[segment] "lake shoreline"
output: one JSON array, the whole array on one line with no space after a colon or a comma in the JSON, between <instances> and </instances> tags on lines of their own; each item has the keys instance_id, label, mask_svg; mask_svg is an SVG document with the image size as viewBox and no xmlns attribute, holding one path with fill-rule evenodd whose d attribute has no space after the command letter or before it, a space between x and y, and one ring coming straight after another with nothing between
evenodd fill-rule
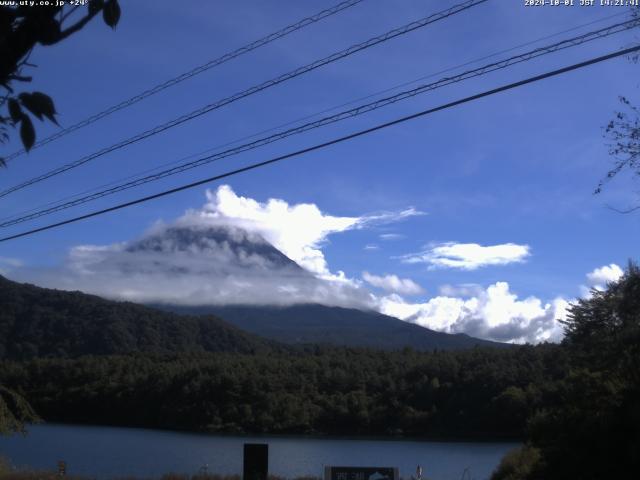
<instances>
[{"instance_id":1,"label":"lake shoreline","mask_svg":"<svg viewBox=\"0 0 640 480\"><path fill-rule=\"evenodd\" d=\"M365 435L351 434L347 435L315 433L265 433L237 432L206 430L195 430L161 427L153 427L138 425L111 424L72 422L44 421L34 425L59 426L63 427L110 428L144 430L152 432L165 432L228 438L260 438L291 439L330 440L379 441L402 442L410 442L465 443L523 443L525 438L505 435L452 436L444 435L405 436L400 434L392 435Z\"/></svg>"}]
</instances>

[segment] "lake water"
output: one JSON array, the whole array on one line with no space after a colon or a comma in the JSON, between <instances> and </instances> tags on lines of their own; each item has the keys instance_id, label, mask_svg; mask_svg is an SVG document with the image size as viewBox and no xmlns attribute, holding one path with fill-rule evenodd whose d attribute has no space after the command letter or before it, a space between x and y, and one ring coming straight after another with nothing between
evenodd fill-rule
<instances>
[{"instance_id":1,"label":"lake water","mask_svg":"<svg viewBox=\"0 0 640 480\"><path fill-rule=\"evenodd\" d=\"M482 443L382 440L340 439L333 438L224 436L141 429L47 424L30 427L28 436L0 437L0 455L8 457L15 466L28 466L33 468L55 470L58 459L66 461L68 473L104 478L125 476L152 477L170 472L185 473L197 473L205 464L211 473L237 474L242 472L243 443L267 443L269 447L269 473L290 478L305 475L321 476L325 465L354 466L398 467L400 476L409 479L419 463L423 468L423 477L432 480L460 480L465 469L471 473L465 479L487 479L505 453L519 444L513 443Z\"/></svg>"}]
</instances>

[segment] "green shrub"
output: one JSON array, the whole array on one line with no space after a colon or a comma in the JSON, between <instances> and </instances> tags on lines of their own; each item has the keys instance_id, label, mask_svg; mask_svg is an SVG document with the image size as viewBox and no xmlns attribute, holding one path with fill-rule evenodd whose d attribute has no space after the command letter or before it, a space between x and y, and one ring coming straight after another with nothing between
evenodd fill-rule
<instances>
[{"instance_id":1,"label":"green shrub","mask_svg":"<svg viewBox=\"0 0 640 480\"><path fill-rule=\"evenodd\" d=\"M501 461L499 465L492 475L491 480L523 480L528 479L540 461L541 457L540 451L536 448L528 446L524 446L507 453Z\"/></svg>"}]
</instances>

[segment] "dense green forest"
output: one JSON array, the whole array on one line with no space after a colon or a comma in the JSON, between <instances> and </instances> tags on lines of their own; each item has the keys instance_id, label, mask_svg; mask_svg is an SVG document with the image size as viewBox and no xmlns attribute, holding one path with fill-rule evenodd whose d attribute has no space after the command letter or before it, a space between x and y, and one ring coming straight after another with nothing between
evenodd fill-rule
<instances>
[{"instance_id":1,"label":"dense green forest","mask_svg":"<svg viewBox=\"0 0 640 480\"><path fill-rule=\"evenodd\" d=\"M554 344L512 349L477 349L453 352L420 353L409 349L399 352L320 347L311 347L295 352L267 353L247 355L222 353L163 356L143 355L107 356L87 356L76 359L33 359L25 362L5 361L0 364L0 382L24 395L43 418L54 421L96 423L224 432L281 433L299 433L473 437L521 436L530 413L551 402L557 389L556 382L566 376L566 356L564 350Z\"/></svg>"}]
</instances>

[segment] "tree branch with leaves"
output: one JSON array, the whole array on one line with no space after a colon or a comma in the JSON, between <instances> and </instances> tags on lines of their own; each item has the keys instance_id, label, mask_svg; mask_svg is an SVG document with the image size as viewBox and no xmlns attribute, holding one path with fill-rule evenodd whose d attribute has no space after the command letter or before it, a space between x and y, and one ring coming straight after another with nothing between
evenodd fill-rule
<instances>
[{"instance_id":1,"label":"tree branch with leaves","mask_svg":"<svg viewBox=\"0 0 640 480\"><path fill-rule=\"evenodd\" d=\"M621 96L620 101L627 111L620 111L616 112L615 117L610 121L605 129L605 135L609 140L609 153L614 159L614 167L610 169L605 178L600 181L594 193L599 194L607 181L612 179L623 170L629 168L635 176L640 176L640 109L632 104L626 97ZM629 212L640 208L640 206L637 206L622 212Z\"/></svg>"},{"instance_id":2,"label":"tree branch with leaves","mask_svg":"<svg viewBox=\"0 0 640 480\"><path fill-rule=\"evenodd\" d=\"M31 117L38 118L41 122L45 119L57 124L55 116L57 112L53 100L43 92L15 92L18 88L16 84L28 83L33 79L22 71L34 66L27 61L34 48L39 45L48 46L56 44L81 30L95 17L101 13L105 24L115 29L119 21L121 12L118 0L90 0L82 17L70 22L81 7L68 5L56 6L0 6L0 87L6 91L0 98L0 142L7 143L11 129L18 129L23 146L28 151L32 148L36 140L36 131ZM0 156L0 165L5 165L4 159Z\"/></svg>"},{"instance_id":3,"label":"tree branch with leaves","mask_svg":"<svg viewBox=\"0 0 640 480\"><path fill-rule=\"evenodd\" d=\"M0 385L0 435L25 432L25 424L38 422L40 419L27 401L20 395L14 391Z\"/></svg>"},{"instance_id":4,"label":"tree branch with leaves","mask_svg":"<svg viewBox=\"0 0 640 480\"><path fill-rule=\"evenodd\" d=\"M619 99L622 107L620 111L615 112L614 118L605 127L604 137L608 140L609 153L614 160L613 166L599 183L594 191L594 195L601 193L605 185L624 170L628 169L632 171L635 176L640 176L640 109L632 104L626 96L620 96ZM629 213L640 209L640 205L623 209L612 209L620 213ZM635 53L629 57L630 61L637 64L640 60L640 54ZM637 7L633 7L631 18L640 18L640 12Z\"/></svg>"},{"instance_id":5,"label":"tree branch with leaves","mask_svg":"<svg viewBox=\"0 0 640 480\"><path fill-rule=\"evenodd\" d=\"M4 89L4 93L0 95L0 144L9 141L11 131L18 129L23 146L28 152L36 142L36 132L32 117L42 121L47 120L57 125L55 103L47 94L36 91L19 91L18 86L31 81L32 77L24 74L24 70L36 66L29 63L29 56L37 45L48 46L56 44L81 30L95 17L101 13L104 21L108 26L115 29L119 21L121 12L118 0L91 0L87 3L86 12L72 22L73 17L82 10L79 6L62 5L58 6L0 6L0 89ZM24 431L24 424L36 421L38 417L25 399L17 393L0 384L0 434L4 434ZM4 158L0 156L0 165L5 166Z\"/></svg>"}]
</instances>

